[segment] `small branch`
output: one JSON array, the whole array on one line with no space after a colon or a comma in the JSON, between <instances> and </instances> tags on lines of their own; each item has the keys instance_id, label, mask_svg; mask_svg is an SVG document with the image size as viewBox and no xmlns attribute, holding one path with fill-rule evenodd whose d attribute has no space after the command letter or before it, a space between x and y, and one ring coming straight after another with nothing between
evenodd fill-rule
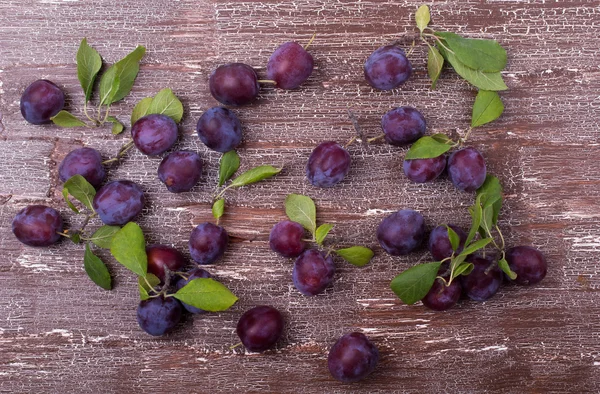
<instances>
[{"instance_id":1,"label":"small branch","mask_svg":"<svg viewBox=\"0 0 600 394\"><path fill-rule=\"evenodd\" d=\"M370 143L374 142L385 137L385 134L383 134L379 135L379 136L368 139L367 142Z\"/></svg>"},{"instance_id":2,"label":"small branch","mask_svg":"<svg viewBox=\"0 0 600 394\"><path fill-rule=\"evenodd\" d=\"M316 37L316 32L315 32L309 41L304 47L305 50L309 49L308 48L313 42Z\"/></svg>"}]
</instances>

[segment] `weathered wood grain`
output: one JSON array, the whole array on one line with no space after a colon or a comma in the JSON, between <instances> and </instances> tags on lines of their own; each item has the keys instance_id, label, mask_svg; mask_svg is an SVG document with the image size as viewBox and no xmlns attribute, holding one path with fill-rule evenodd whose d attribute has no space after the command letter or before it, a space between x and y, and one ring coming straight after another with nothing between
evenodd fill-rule
<instances>
[{"instance_id":1,"label":"weathered wood grain","mask_svg":"<svg viewBox=\"0 0 600 394\"><path fill-rule=\"evenodd\" d=\"M407 48L415 37L412 18L419 1L216 1L55 1L0 1L0 249L4 258L0 266L0 392L133 392L265 393L512 392L516 393L593 392L600 391L600 285L598 262L600 243L599 107L600 75L597 59L597 27L600 22L599 1L436 1L432 7L433 27L499 40L509 51L509 64L504 76L511 90L501 93L506 109L501 119L475 132L471 142L485 153L490 171L501 178L507 197L501 223L508 244L529 243L544 249L550 264L547 278L535 288L506 287L487 303L465 302L447 313L435 313L418 306L404 306L388 288L394 275L428 255L424 250L395 259L381 252L373 231L385 214L404 207L423 211L430 228L447 220L466 226L472 195L456 191L445 178L428 186L409 183L400 170L405 150L382 144L350 146L353 162L348 178L334 189L313 189L303 177L303 166L314 145L329 138L345 143L356 134L346 110L354 112L364 136L378 136L380 116L394 105L413 105L425 114L430 132L465 133L475 92L450 71L444 72L436 91L430 91L425 66L425 47L417 46L411 56L415 74L401 90L374 92L363 82L362 63L377 46L398 40ZM172 244L187 253L187 238L194 225L210 219L210 199L217 180L218 154L208 151L195 135L195 123L202 112L215 104L208 91L207 76L216 65L236 60L251 64L264 77L266 60L277 45L290 39L305 42L316 32L318 37L311 47L317 69L303 88L288 93L265 87L257 103L236 110L244 125L244 143L239 151L243 168L266 163L286 166L283 174L269 181L230 192L223 224L234 238L224 259L210 270L241 298L231 311L186 319L175 333L158 339L142 333L135 322L137 292L134 278L103 252L116 281L111 293L95 287L83 272L81 248L66 242L44 249L28 248L15 241L9 226L18 209L35 202L58 207L70 227L80 223L62 203L56 169L63 157L74 147L93 146L109 159L125 140L99 129L64 129L26 124L19 113L19 96L31 80L49 78L68 92L68 109L81 116L83 96L78 84L74 56L83 36L111 63L139 44L148 47L132 94L114 107L114 114L126 123L136 101L169 86L184 102L185 114L178 147L200 151L205 165L203 180L190 194L170 195L154 175L159 161L132 151L120 166L109 169L110 179L126 178L142 184L150 200L139 222L150 241ZM306 193L317 201L319 221L336 224L331 241L344 245L356 243L372 246L378 254L370 265L361 269L339 262L334 286L318 297L304 298L291 285L291 262L274 255L267 246L269 227L284 217L283 200L288 193ZM355 329L370 334L381 350L382 360L375 374L360 384L343 385L331 379L326 368L327 350L338 336ZM288 322L284 340L275 351L260 355L229 347L238 342L234 327L241 312L256 304L270 304L282 309Z\"/></svg>"}]
</instances>

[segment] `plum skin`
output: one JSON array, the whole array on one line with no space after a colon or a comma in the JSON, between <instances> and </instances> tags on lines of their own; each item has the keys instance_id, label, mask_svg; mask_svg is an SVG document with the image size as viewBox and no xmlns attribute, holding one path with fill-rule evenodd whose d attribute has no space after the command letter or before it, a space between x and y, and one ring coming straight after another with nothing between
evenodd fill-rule
<instances>
[{"instance_id":1,"label":"plum skin","mask_svg":"<svg viewBox=\"0 0 600 394\"><path fill-rule=\"evenodd\" d=\"M337 340L330 350L328 357L328 368L332 376L339 381L346 383L352 383L360 381L374 371L379 359L379 352L377 348L364 334L357 332L352 332L343 336Z\"/></svg>"},{"instance_id":2,"label":"plum skin","mask_svg":"<svg viewBox=\"0 0 600 394\"><path fill-rule=\"evenodd\" d=\"M503 273L498 266L496 259L490 256L482 257L478 255L469 255L466 260L474 265L474 269L469 275L460 277L460 279L464 294L474 301L485 301L498 292L503 280Z\"/></svg>"},{"instance_id":3,"label":"plum skin","mask_svg":"<svg viewBox=\"0 0 600 394\"><path fill-rule=\"evenodd\" d=\"M276 82L276 87L283 89L294 89L300 86L312 73L314 65L314 60L311 54L306 51L302 46L295 42L286 42L278 47L271 56L267 64L267 78Z\"/></svg>"},{"instance_id":4,"label":"plum skin","mask_svg":"<svg viewBox=\"0 0 600 394\"><path fill-rule=\"evenodd\" d=\"M117 180L105 184L96 194L93 201L93 207L104 224L111 225L125 225L142 211L145 201L144 193L140 186L133 182L126 180Z\"/></svg>"},{"instance_id":5,"label":"plum skin","mask_svg":"<svg viewBox=\"0 0 600 394\"><path fill-rule=\"evenodd\" d=\"M202 278L212 278L212 275L207 271L198 267L187 272L188 279L181 278L177 281L175 287L177 291L182 288L186 285L191 281L195 279ZM207 313L207 311L192 306L180 301L183 307L189 312L193 314L200 314Z\"/></svg>"},{"instance_id":6,"label":"plum skin","mask_svg":"<svg viewBox=\"0 0 600 394\"><path fill-rule=\"evenodd\" d=\"M137 310L137 320L139 325L144 331L153 336L161 336L171 331L176 327L180 320L182 315L182 307L179 301L173 297L165 297L160 296L140 301Z\"/></svg>"},{"instance_id":7,"label":"plum skin","mask_svg":"<svg viewBox=\"0 0 600 394\"><path fill-rule=\"evenodd\" d=\"M22 115L27 122L38 125L51 122L51 117L55 116L64 108L65 100L65 96L61 89L55 84L48 80L41 79L33 82L26 88L21 97L20 104L20 110Z\"/></svg>"},{"instance_id":8,"label":"plum skin","mask_svg":"<svg viewBox=\"0 0 600 394\"><path fill-rule=\"evenodd\" d=\"M484 158L479 151L471 147L467 147L454 152L450 156L447 163L448 175L452 183L460 190L467 192L471 192L475 191L484 183L486 176L486 166Z\"/></svg>"},{"instance_id":9,"label":"plum skin","mask_svg":"<svg viewBox=\"0 0 600 394\"><path fill-rule=\"evenodd\" d=\"M178 136L178 130L177 125L173 119L168 116L160 114L150 114L138 119L131 128L131 134L135 145L139 151L147 155L153 156L162 154L171 148L177 140Z\"/></svg>"},{"instance_id":10,"label":"plum skin","mask_svg":"<svg viewBox=\"0 0 600 394\"><path fill-rule=\"evenodd\" d=\"M200 180L202 173L202 161L199 155L194 152L188 151L175 151L166 156L161 162L158 168L157 172L159 180L166 185L167 189L173 193L178 193L190 191Z\"/></svg>"},{"instance_id":11,"label":"plum skin","mask_svg":"<svg viewBox=\"0 0 600 394\"><path fill-rule=\"evenodd\" d=\"M320 144L314 149L309 158L306 168L306 175L311 184L315 186L324 188L331 187L342 181L349 171L351 160L349 152L334 141L327 141Z\"/></svg>"},{"instance_id":12,"label":"plum skin","mask_svg":"<svg viewBox=\"0 0 600 394\"><path fill-rule=\"evenodd\" d=\"M262 305L253 308L245 312L240 318L236 328L236 332L244 346L249 350L255 352L262 352L274 346L281 336L283 332L284 322L282 315L277 309L271 306Z\"/></svg>"},{"instance_id":13,"label":"plum skin","mask_svg":"<svg viewBox=\"0 0 600 394\"><path fill-rule=\"evenodd\" d=\"M521 285L532 285L538 283L546 276L547 270L547 263L543 254L536 248L529 246L517 246L507 250L505 258L511 270L517 274L517 277L512 281Z\"/></svg>"},{"instance_id":14,"label":"plum skin","mask_svg":"<svg viewBox=\"0 0 600 394\"><path fill-rule=\"evenodd\" d=\"M441 261L452 256L453 252L451 244L448 235L448 231L445 225L440 225L433 229L430 234L428 241L428 248L435 261ZM456 225L450 224L449 227L456 232L459 237L459 246L456 252L458 255L462 250L467 238L466 232Z\"/></svg>"},{"instance_id":15,"label":"plum skin","mask_svg":"<svg viewBox=\"0 0 600 394\"><path fill-rule=\"evenodd\" d=\"M240 122L235 113L226 108L220 107L213 107L204 112L197 123L196 130L200 139L209 149L224 153L234 149L241 143L242 137L242 127Z\"/></svg>"},{"instance_id":16,"label":"plum skin","mask_svg":"<svg viewBox=\"0 0 600 394\"><path fill-rule=\"evenodd\" d=\"M29 246L38 247L42 247L49 246L59 241L61 237L57 232L63 232L63 222L59 212L53 208L42 205L32 205L24 208L17 213L12 222L12 231L16 238L22 243Z\"/></svg>"},{"instance_id":17,"label":"plum skin","mask_svg":"<svg viewBox=\"0 0 600 394\"><path fill-rule=\"evenodd\" d=\"M99 152L92 148L85 147L83 148L76 149L67 154L61 163L58 170L60 181L65 182L74 175L82 175L93 187L98 188L102 183L106 176L106 172L102 163L102 158Z\"/></svg>"},{"instance_id":18,"label":"plum skin","mask_svg":"<svg viewBox=\"0 0 600 394\"><path fill-rule=\"evenodd\" d=\"M259 92L259 87L257 75L253 68L248 65L241 63L229 63L218 67L213 71L209 77L209 88L212 96L218 101L226 105L237 106L248 104L255 99Z\"/></svg>"},{"instance_id":19,"label":"plum skin","mask_svg":"<svg viewBox=\"0 0 600 394\"><path fill-rule=\"evenodd\" d=\"M193 260L200 264L210 264L218 260L226 251L228 240L228 235L226 230L223 227L207 222L199 225L192 230L188 244L190 253Z\"/></svg>"},{"instance_id":20,"label":"plum skin","mask_svg":"<svg viewBox=\"0 0 600 394\"><path fill-rule=\"evenodd\" d=\"M313 249L309 249L302 253L295 261L292 274L292 278L294 285L299 292L307 296L314 296L324 291L326 287L330 285L334 278L335 270L335 265L331 256L326 257L323 253Z\"/></svg>"},{"instance_id":21,"label":"plum skin","mask_svg":"<svg viewBox=\"0 0 600 394\"><path fill-rule=\"evenodd\" d=\"M374 88L381 90L391 90L403 84L409 78L412 73L412 67L404 52L399 48L393 45L387 45L379 48L372 53L364 64L364 75L367 82Z\"/></svg>"},{"instance_id":22,"label":"plum skin","mask_svg":"<svg viewBox=\"0 0 600 394\"><path fill-rule=\"evenodd\" d=\"M304 234L304 228L298 223L287 220L277 223L270 232L269 241L270 248L277 253L284 257L291 258L299 256L306 249L306 244L303 240Z\"/></svg>"},{"instance_id":23,"label":"plum skin","mask_svg":"<svg viewBox=\"0 0 600 394\"><path fill-rule=\"evenodd\" d=\"M408 209L398 211L383 219L377 229L376 236L382 248L389 254L393 256L405 255L411 252L421 245L425 235L425 224L423 216L417 211Z\"/></svg>"},{"instance_id":24,"label":"plum skin","mask_svg":"<svg viewBox=\"0 0 600 394\"><path fill-rule=\"evenodd\" d=\"M427 295L422 300L423 305L430 309L437 311L444 311L454 306L459 300L462 293L462 288L458 279L453 280L449 286L441 279L437 277Z\"/></svg>"},{"instance_id":25,"label":"plum skin","mask_svg":"<svg viewBox=\"0 0 600 394\"><path fill-rule=\"evenodd\" d=\"M186 259L177 249L164 245L154 244L146 246L147 262L147 271L155 275L164 283L166 279L166 268L172 273L179 271L186 265Z\"/></svg>"},{"instance_id":26,"label":"plum skin","mask_svg":"<svg viewBox=\"0 0 600 394\"><path fill-rule=\"evenodd\" d=\"M426 121L422 114L417 109L407 106L395 108L387 112L382 118L381 123L381 127L384 133L386 142L392 145L401 146L413 143L424 135L426 130Z\"/></svg>"}]
</instances>

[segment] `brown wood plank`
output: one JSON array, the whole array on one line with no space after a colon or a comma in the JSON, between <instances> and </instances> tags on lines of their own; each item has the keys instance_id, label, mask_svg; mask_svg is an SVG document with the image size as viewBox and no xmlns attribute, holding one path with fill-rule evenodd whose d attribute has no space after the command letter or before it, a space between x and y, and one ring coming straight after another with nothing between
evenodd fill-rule
<instances>
[{"instance_id":1,"label":"brown wood plank","mask_svg":"<svg viewBox=\"0 0 600 394\"><path fill-rule=\"evenodd\" d=\"M471 195L457 191L446 178L425 186L409 183L400 170L405 149L381 144L350 146L353 163L348 177L334 189L315 189L304 179L304 166L312 147L324 140L348 141L356 134L346 110L353 110L364 136L378 136L381 115L395 105L413 105L426 115L429 132L464 133L469 124L474 91L449 71L444 72L436 91L430 91L425 64L426 48L417 46L411 56L415 74L401 90L375 92L364 81L361 64L376 47L399 39L406 48L416 36L412 18L419 1L219 1L123 1L116 5L101 1L46 2L9 0L0 2L0 178L0 249L4 258L0 268L0 392L124 392L277 393L598 392L600 304L598 258L600 247L599 105L600 77L597 61L597 26L600 22L600 4L595 1L436 1L432 7L433 26L471 36L494 38L509 50L509 64L504 76L511 90L501 93L506 109L501 119L474 132L471 143L483 151L490 169L503 183L507 199L500 224L509 244L528 243L544 249L550 263L547 279L533 288L506 286L497 296L482 304L467 301L442 314L401 303L388 288L393 276L429 254L424 250L396 259L381 252L373 232L384 215L401 208L414 208L424 213L429 228L449 220L467 227ZM109 293L94 286L83 272L81 248L64 241L50 248L32 249L17 242L9 229L13 216L24 206L39 202L59 208L69 227L80 222L62 203L56 166L76 146L93 146L109 159L120 147L126 137L111 135L108 129L64 129L26 124L19 112L19 98L24 88L35 79L48 77L67 92L69 109L81 116L83 96L76 77L75 52L83 36L111 63L140 43L148 48L133 93L114 107L114 114L129 127L129 115L136 102L168 86L182 99L185 110L178 147L200 151L205 166L202 182L190 193L171 195L155 177L159 160L133 150L122 164L109 170L110 179L129 179L141 184L150 200L139 221L150 242L171 243L187 254L187 240L194 225L211 219L210 201L217 179L219 155L208 150L195 135L195 124L203 111L216 104L208 92L207 77L216 65L234 60L249 63L264 77L266 62L274 47L287 40L307 41L316 32L318 37L310 49L316 61L316 71L300 90L285 92L266 87L256 103L236 110L244 126L244 142L239 151L243 168L266 163L286 166L282 174L269 181L230 192L223 223L233 238L224 260L209 269L241 298L230 311L186 319L175 332L161 339L142 333L134 319L138 296L134 278L105 252L99 253L114 273L115 289ZM372 246L377 256L369 266L359 269L339 261L335 284L323 294L309 299L297 293L291 282L292 262L278 257L268 249L268 234L272 225L284 217L283 200L288 193L306 193L317 201L319 222L335 223L331 241L344 245L361 244ZM337 337L353 329L371 335L383 355L376 373L361 383L346 386L331 379L326 367L327 351ZM286 336L276 350L259 355L229 348L238 342L234 327L241 313L256 304L270 304L282 309L287 321Z\"/></svg>"}]
</instances>

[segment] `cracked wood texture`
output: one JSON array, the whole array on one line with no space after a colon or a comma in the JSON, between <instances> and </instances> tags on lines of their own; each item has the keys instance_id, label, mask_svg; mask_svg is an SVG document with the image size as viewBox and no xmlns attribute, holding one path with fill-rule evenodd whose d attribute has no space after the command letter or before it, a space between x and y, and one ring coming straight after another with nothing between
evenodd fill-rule
<instances>
[{"instance_id":1,"label":"cracked wood texture","mask_svg":"<svg viewBox=\"0 0 600 394\"><path fill-rule=\"evenodd\" d=\"M413 77L400 89L388 92L373 91L364 80L361 68L367 56L379 46L398 40L407 49L416 37L413 18L418 1L303 0L293 1L63 1L0 1L0 159L0 246L4 260L0 266L0 392L115 392L282 393L597 392L600 388L600 280L597 267L600 244L599 106L600 74L597 57L600 8L598 1L436 1L432 8L433 28L497 40L508 50L509 64L503 75L510 89L501 95L506 107L502 118L473 132L470 144L484 152L490 172L499 177L506 191L500 224L509 245L532 244L544 250L550 266L545 281L531 288L507 286L485 304L466 301L444 314L402 304L388 288L394 275L429 256L424 249L405 257L389 257L377 246L374 229L392 211L408 207L423 212L429 227L450 221L466 227L473 195L457 191L446 178L427 185L410 184L400 170L405 150L380 143L351 145L352 165L348 178L332 189L315 189L304 178L304 165L313 147L325 140L348 141L356 134L346 110L354 112L364 138L379 135L380 116L394 106L411 105L425 113L429 133L465 133L476 91L446 69L435 91L431 91L426 73L426 47L419 42L412 53ZM27 204L41 203L60 209L68 228L82 222L62 203L57 165L70 150L83 146L96 147L106 159L113 156L128 136L112 136L108 127L64 129L26 124L19 112L19 97L27 85L37 78L51 79L67 92L67 109L82 117L84 99L76 75L75 54L83 36L112 64L140 43L148 48L132 93L113 107L113 113L127 125L134 103L168 86L182 99L185 110L178 147L200 152L204 161L203 181L190 193L170 194L156 178L157 159L132 150L120 165L109 167L109 179L128 179L142 184L149 201L139 221L149 242L173 245L187 253L187 239L193 226L211 219L210 200L217 181L219 154L208 150L195 135L195 123L204 110L217 104L208 93L207 76L219 64L237 61L252 65L264 79L266 61L278 44L291 40L306 43L315 32L318 36L310 48L317 66L312 76L300 89L288 92L265 87L256 103L235 110L244 125L244 142L239 150L243 170L262 163L286 167L277 178L228 193L223 223L233 238L224 260L208 269L241 298L230 311L187 318L174 333L157 339L141 332L134 317L138 298L135 278L103 251L99 252L114 276L114 290L105 292L89 281L82 267L83 248L65 241L49 248L31 248L18 243L10 231L12 217ZM319 223L334 223L331 242L341 245L361 244L373 247L377 257L363 269L338 261L335 284L323 294L312 298L300 295L291 284L292 262L276 256L267 246L271 225L284 218L283 200L288 193L305 193L317 201ZM370 335L383 356L375 373L359 384L345 385L331 379L326 366L327 351L339 336L354 329ZM257 355L229 347L238 342L234 327L242 312L258 304L271 304L282 310L287 321L286 334L276 350Z\"/></svg>"}]
</instances>

